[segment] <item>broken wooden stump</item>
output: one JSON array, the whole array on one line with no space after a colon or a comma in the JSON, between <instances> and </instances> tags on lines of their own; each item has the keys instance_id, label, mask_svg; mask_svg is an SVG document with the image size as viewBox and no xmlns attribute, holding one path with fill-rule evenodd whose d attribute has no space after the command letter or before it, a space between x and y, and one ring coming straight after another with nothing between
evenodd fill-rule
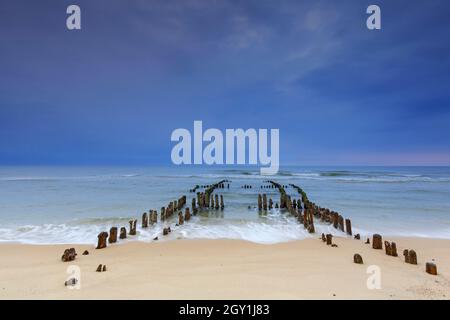
<instances>
[{"instance_id":1,"label":"broken wooden stump","mask_svg":"<svg viewBox=\"0 0 450 320\"><path fill-rule=\"evenodd\" d=\"M224 202L223 195L220 195L220 207L223 211L224 207Z\"/></svg>"},{"instance_id":2,"label":"broken wooden stump","mask_svg":"<svg viewBox=\"0 0 450 320\"><path fill-rule=\"evenodd\" d=\"M86 250L81 254L84 255L89 255L89 251L87 250Z\"/></svg>"},{"instance_id":3,"label":"broken wooden stump","mask_svg":"<svg viewBox=\"0 0 450 320\"><path fill-rule=\"evenodd\" d=\"M131 220L129 221L130 227L129 235L136 235L136 228L137 220Z\"/></svg>"},{"instance_id":4,"label":"broken wooden stump","mask_svg":"<svg viewBox=\"0 0 450 320\"><path fill-rule=\"evenodd\" d=\"M127 237L127 232L125 227L121 227L120 232L120 234L119 238L122 239L126 239Z\"/></svg>"},{"instance_id":5,"label":"broken wooden stump","mask_svg":"<svg viewBox=\"0 0 450 320\"><path fill-rule=\"evenodd\" d=\"M102 265L103 264L99 264L96 270L96 272L102 272L102 268L103 270Z\"/></svg>"},{"instance_id":6,"label":"broken wooden stump","mask_svg":"<svg viewBox=\"0 0 450 320\"><path fill-rule=\"evenodd\" d=\"M117 227L111 227L110 230L108 241L110 244L113 243L117 242L117 229L118 231Z\"/></svg>"},{"instance_id":7,"label":"broken wooden stump","mask_svg":"<svg viewBox=\"0 0 450 320\"><path fill-rule=\"evenodd\" d=\"M98 236L98 243L96 249L100 249L108 247L107 246L107 241L106 241L108 237L108 233L106 232L101 232Z\"/></svg>"},{"instance_id":8,"label":"broken wooden stump","mask_svg":"<svg viewBox=\"0 0 450 320\"><path fill-rule=\"evenodd\" d=\"M178 214L178 219L179 217L178 222L179 220L178 224L180 225L183 225L184 223L184 217L182 212L180 211Z\"/></svg>"},{"instance_id":9,"label":"broken wooden stump","mask_svg":"<svg viewBox=\"0 0 450 320\"><path fill-rule=\"evenodd\" d=\"M340 214L338 217L338 224L339 228L342 232L346 231L344 229L344 219Z\"/></svg>"},{"instance_id":10,"label":"broken wooden stump","mask_svg":"<svg viewBox=\"0 0 450 320\"><path fill-rule=\"evenodd\" d=\"M273 202L272 198L269 198L269 210L273 209Z\"/></svg>"},{"instance_id":11,"label":"broken wooden stump","mask_svg":"<svg viewBox=\"0 0 450 320\"><path fill-rule=\"evenodd\" d=\"M435 263L427 262L426 265L426 272L429 274L433 275L437 275L437 267Z\"/></svg>"},{"instance_id":12,"label":"broken wooden stump","mask_svg":"<svg viewBox=\"0 0 450 320\"><path fill-rule=\"evenodd\" d=\"M360 254L354 254L354 263L359 264L363 264L363 260Z\"/></svg>"},{"instance_id":13,"label":"broken wooden stump","mask_svg":"<svg viewBox=\"0 0 450 320\"><path fill-rule=\"evenodd\" d=\"M322 232L321 238L323 242L326 242L327 241L326 238L325 234L323 233Z\"/></svg>"},{"instance_id":14,"label":"broken wooden stump","mask_svg":"<svg viewBox=\"0 0 450 320\"><path fill-rule=\"evenodd\" d=\"M77 284L78 280L77 278L70 278L69 280L65 281L64 285L67 286L75 286Z\"/></svg>"},{"instance_id":15,"label":"broken wooden stump","mask_svg":"<svg viewBox=\"0 0 450 320\"><path fill-rule=\"evenodd\" d=\"M360 234L359 233L355 235L354 238L354 239L359 240L360 240Z\"/></svg>"},{"instance_id":16,"label":"broken wooden stump","mask_svg":"<svg viewBox=\"0 0 450 320\"><path fill-rule=\"evenodd\" d=\"M339 220L339 216L335 211L332 215L333 225L333 226L336 230L338 228Z\"/></svg>"},{"instance_id":17,"label":"broken wooden stump","mask_svg":"<svg viewBox=\"0 0 450 320\"><path fill-rule=\"evenodd\" d=\"M70 249L65 249L65 250L61 258L61 259L63 262L67 262L75 260L75 259L77 255L75 248L68 248Z\"/></svg>"},{"instance_id":18,"label":"broken wooden stump","mask_svg":"<svg viewBox=\"0 0 450 320\"><path fill-rule=\"evenodd\" d=\"M262 198L261 194L258 194L258 210L262 210Z\"/></svg>"},{"instance_id":19,"label":"broken wooden stump","mask_svg":"<svg viewBox=\"0 0 450 320\"><path fill-rule=\"evenodd\" d=\"M405 261L406 262L410 264L417 265L417 255L415 251L413 250L409 250L405 249L404 251Z\"/></svg>"},{"instance_id":20,"label":"broken wooden stump","mask_svg":"<svg viewBox=\"0 0 450 320\"><path fill-rule=\"evenodd\" d=\"M367 238L365 244L370 244L370 240L371 239Z\"/></svg>"},{"instance_id":21,"label":"broken wooden stump","mask_svg":"<svg viewBox=\"0 0 450 320\"><path fill-rule=\"evenodd\" d=\"M382 236L378 234L374 234L373 237L372 241L372 245L373 249L382 249Z\"/></svg>"},{"instance_id":22,"label":"broken wooden stump","mask_svg":"<svg viewBox=\"0 0 450 320\"><path fill-rule=\"evenodd\" d=\"M191 217L190 210L187 206L185 209L185 214L184 219L185 221L189 221Z\"/></svg>"},{"instance_id":23,"label":"broken wooden stump","mask_svg":"<svg viewBox=\"0 0 450 320\"><path fill-rule=\"evenodd\" d=\"M328 245L332 245L332 234L326 234L326 244Z\"/></svg>"},{"instance_id":24,"label":"broken wooden stump","mask_svg":"<svg viewBox=\"0 0 450 320\"><path fill-rule=\"evenodd\" d=\"M168 235L170 231L169 230L171 229L167 228L164 228L163 231L163 235Z\"/></svg>"}]
</instances>

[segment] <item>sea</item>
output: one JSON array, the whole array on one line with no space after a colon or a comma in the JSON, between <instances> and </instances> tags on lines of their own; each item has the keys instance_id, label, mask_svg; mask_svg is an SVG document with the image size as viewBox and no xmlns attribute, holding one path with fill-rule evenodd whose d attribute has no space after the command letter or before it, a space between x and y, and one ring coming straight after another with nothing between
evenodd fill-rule
<instances>
[{"instance_id":1,"label":"sea","mask_svg":"<svg viewBox=\"0 0 450 320\"><path fill-rule=\"evenodd\" d=\"M383 235L450 239L450 167L334 167L290 166L282 167L276 176L262 176L258 167L168 166L129 167L43 166L17 167L0 167L0 242L15 242L33 244L96 244L98 232L108 231L111 226L128 228L130 219L138 219L138 235L128 237L127 241L152 241L156 237L161 241L184 239L240 239L265 244L269 244L317 237L323 232L346 236L326 224L316 223L316 234L310 234L288 213L278 209L261 212L257 209L258 193L264 193L275 202L279 202L278 190L262 188L269 178L284 185L294 184L300 186L307 194L310 200L322 207L329 208L352 220L353 233L360 233L363 238L377 232ZM143 229L139 225L142 214L151 210L157 210L183 195L187 196L188 205L196 194L189 191L192 187L212 184L225 179L229 180L229 188L219 189L215 192L224 195L225 210L203 210L182 226L176 226L176 217ZM162 236L162 229L170 224L172 231L168 236ZM287 192L294 198L299 197L293 188L287 187ZM248 184L252 188L242 188Z\"/></svg>"}]
</instances>

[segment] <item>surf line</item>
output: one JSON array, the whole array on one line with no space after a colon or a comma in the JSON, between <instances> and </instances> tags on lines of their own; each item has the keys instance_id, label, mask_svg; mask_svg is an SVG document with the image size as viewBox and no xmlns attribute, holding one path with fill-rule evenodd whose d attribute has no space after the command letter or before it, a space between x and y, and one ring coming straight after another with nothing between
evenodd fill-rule
<instances>
[{"instance_id":1,"label":"surf line","mask_svg":"<svg viewBox=\"0 0 450 320\"><path fill-rule=\"evenodd\" d=\"M262 175L273 175L278 173L279 167L279 129L270 129L270 156L269 153L269 130L267 129L226 129L224 135L220 129L210 128L203 132L203 125L202 121L194 121L193 130L193 140L190 130L183 128L174 129L171 135L171 142L179 142L172 148L171 155L171 160L176 165L189 165L194 164L221 165L225 164L230 165L236 164L241 165L261 165L260 171ZM209 143L203 148L204 142ZM248 163L245 161L248 153ZM225 135L225 147L224 144L224 137Z\"/></svg>"}]
</instances>

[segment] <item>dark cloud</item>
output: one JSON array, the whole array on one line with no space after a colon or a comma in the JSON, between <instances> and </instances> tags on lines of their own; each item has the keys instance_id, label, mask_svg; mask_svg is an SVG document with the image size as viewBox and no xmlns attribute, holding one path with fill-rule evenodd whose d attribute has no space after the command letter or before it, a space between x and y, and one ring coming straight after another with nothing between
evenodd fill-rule
<instances>
[{"instance_id":1,"label":"dark cloud","mask_svg":"<svg viewBox=\"0 0 450 320\"><path fill-rule=\"evenodd\" d=\"M84 0L75 1L82 9L82 30L73 32L65 29L65 8L74 1L42 1L4 0L0 12L0 152L0 163L168 163L170 159L170 132L177 127L191 127L194 119L204 120L205 126L222 128L248 127L281 128L281 163L340 164L360 164L413 163L412 156L423 164L448 164L450 146L449 105L450 44L446 39L450 31L448 1L379 1L382 11L382 31L368 31L365 26L367 1L252 1L212 0L154 1Z\"/></svg>"}]
</instances>

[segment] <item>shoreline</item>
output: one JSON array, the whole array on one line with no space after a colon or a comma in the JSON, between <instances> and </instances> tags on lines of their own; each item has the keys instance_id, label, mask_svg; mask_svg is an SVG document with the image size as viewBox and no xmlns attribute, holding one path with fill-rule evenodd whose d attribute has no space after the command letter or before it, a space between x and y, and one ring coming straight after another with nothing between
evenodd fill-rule
<instances>
[{"instance_id":1,"label":"shoreline","mask_svg":"<svg viewBox=\"0 0 450 320\"><path fill-rule=\"evenodd\" d=\"M98 250L92 245L41 245L0 243L0 299L450 299L450 240L406 237L387 237L383 240L396 241L399 257L387 256L383 250L376 250L364 243L365 238L356 240L346 237L334 237L333 241L338 247L328 246L317 238L292 241L274 244L259 244L242 240L206 239L189 239L148 242L132 241ZM65 272L70 265L78 265L81 273L80 290L70 290L63 285L69 275ZM379 266L381 274L381 289L367 289L368 276L367 267L371 265ZM402 255L403 249L413 249L417 252L418 266L405 263ZM65 248L75 247L78 255L74 261L63 263L60 259ZM425 263L433 260L437 264L438 276L425 273ZM353 263L354 253L360 253L365 263L361 265ZM97 264L107 264L107 272L96 273ZM90 254L86 256L81 254L87 249Z\"/></svg>"}]
</instances>

